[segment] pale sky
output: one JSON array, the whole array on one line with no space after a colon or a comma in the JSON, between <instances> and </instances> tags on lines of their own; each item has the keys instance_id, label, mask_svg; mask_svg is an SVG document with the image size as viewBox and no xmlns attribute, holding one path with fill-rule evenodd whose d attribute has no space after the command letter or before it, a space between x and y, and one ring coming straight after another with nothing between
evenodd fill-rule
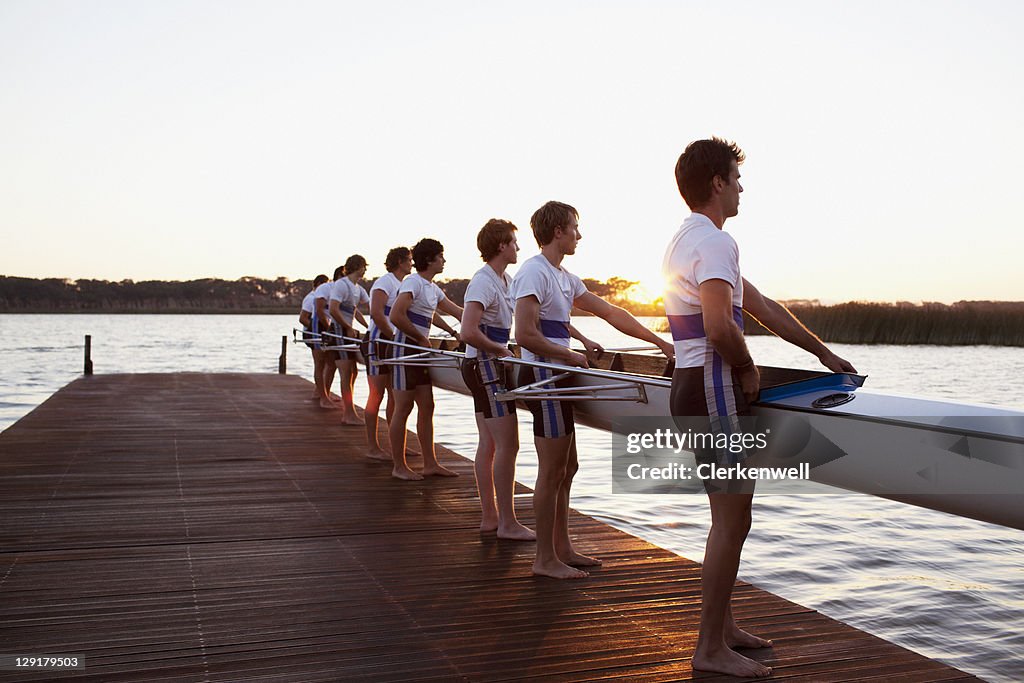
<instances>
[{"instance_id":1,"label":"pale sky","mask_svg":"<svg viewBox=\"0 0 1024 683\"><path fill-rule=\"evenodd\" d=\"M475 233L489 217L506 218L519 225L524 258L536 253L528 218L547 199L576 205L584 240L565 266L582 277L622 276L655 286L665 244L688 212L674 187L673 164L689 140L716 135L735 140L747 152L740 214L725 225L739 242L743 273L769 296L784 299L950 301L969 299L1024 300L1019 159L1024 158L1024 2L899 2L373 2L0 0L0 275L121 280L314 276L360 252L379 276L386 249L431 235L446 244L447 277L469 277L479 266Z\"/></svg>"}]
</instances>

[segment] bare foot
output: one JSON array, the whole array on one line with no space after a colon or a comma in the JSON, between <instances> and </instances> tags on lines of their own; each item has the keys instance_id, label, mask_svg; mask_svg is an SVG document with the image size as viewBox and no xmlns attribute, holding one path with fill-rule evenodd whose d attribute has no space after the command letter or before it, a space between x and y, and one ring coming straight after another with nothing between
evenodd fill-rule
<instances>
[{"instance_id":1,"label":"bare foot","mask_svg":"<svg viewBox=\"0 0 1024 683\"><path fill-rule=\"evenodd\" d=\"M406 468L404 469L394 468L392 472L392 477L403 480L412 481L418 481L423 479L424 477L418 473L410 469Z\"/></svg>"},{"instance_id":2,"label":"bare foot","mask_svg":"<svg viewBox=\"0 0 1024 683\"><path fill-rule=\"evenodd\" d=\"M710 671L739 677L760 678L771 676L772 669L729 649L723 649L711 655L695 653L692 660L692 666L693 670Z\"/></svg>"},{"instance_id":3,"label":"bare foot","mask_svg":"<svg viewBox=\"0 0 1024 683\"><path fill-rule=\"evenodd\" d=\"M490 511L482 514L482 519L479 530L483 533L491 533L497 531L499 527L499 521L496 509L492 507Z\"/></svg>"},{"instance_id":4,"label":"bare foot","mask_svg":"<svg viewBox=\"0 0 1024 683\"><path fill-rule=\"evenodd\" d=\"M590 575L586 572L569 566L559 561L543 564L535 562L532 569L533 574L539 576L544 576L559 579L578 579L585 578Z\"/></svg>"},{"instance_id":5,"label":"bare foot","mask_svg":"<svg viewBox=\"0 0 1024 683\"><path fill-rule=\"evenodd\" d=\"M374 460L383 461L392 461L393 459L390 454L388 454L379 449L372 449L366 453L366 457Z\"/></svg>"},{"instance_id":6,"label":"bare foot","mask_svg":"<svg viewBox=\"0 0 1024 683\"><path fill-rule=\"evenodd\" d=\"M597 558L584 555L574 551L566 555L559 553L559 557L564 559L563 560L566 564L576 566L601 566L604 562Z\"/></svg>"},{"instance_id":7,"label":"bare foot","mask_svg":"<svg viewBox=\"0 0 1024 683\"><path fill-rule=\"evenodd\" d=\"M413 450L407 449L406 452L406 457L420 457L422 454L418 452Z\"/></svg>"},{"instance_id":8,"label":"bare foot","mask_svg":"<svg viewBox=\"0 0 1024 683\"><path fill-rule=\"evenodd\" d=\"M336 409L338 406L331 402L325 399L320 399L319 407L323 409Z\"/></svg>"},{"instance_id":9,"label":"bare foot","mask_svg":"<svg viewBox=\"0 0 1024 683\"><path fill-rule=\"evenodd\" d=\"M353 417L342 419L342 425L347 426L365 426L365 423L357 417Z\"/></svg>"},{"instance_id":10,"label":"bare foot","mask_svg":"<svg viewBox=\"0 0 1024 683\"><path fill-rule=\"evenodd\" d=\"M342 397L336 394L333 394L333 393L329 395L329 399L331 402L338 403L342 402Z\"/></svg>"},{"instance_id":11,"label":"bare foot","mask_svg":"<svg viewBox=\"0 0 1024 683\"><path fill-rule=\"evenodd\" d=\"M431 476L454 477L460 476L458 473L448 469L439 464L432 467L424 467L423 472L423 476Z\"/></svg>"},{"instance_id":12,"label":"bare foot","mask_svg":"<svg viewBox=\"0 0 1024 683\"><path fill-rule=\"evenodd\" d=\"M726 644L731 648L768 648L773 647L773 642L768 639L761 638L743 630L734 625L732 629L727 629L725 636Z\"/></svg>"},{"instance_id":13,"label":"bare foot","mask_svg":"<svg viewBox=\"0 0 1024 683\"><path fill-rule=\"evenodd\" d=\"M497 529L497 537L501 539L519 541L536 541L536 535L534 531L517 522Z\"/></svg>"}]
</instances>

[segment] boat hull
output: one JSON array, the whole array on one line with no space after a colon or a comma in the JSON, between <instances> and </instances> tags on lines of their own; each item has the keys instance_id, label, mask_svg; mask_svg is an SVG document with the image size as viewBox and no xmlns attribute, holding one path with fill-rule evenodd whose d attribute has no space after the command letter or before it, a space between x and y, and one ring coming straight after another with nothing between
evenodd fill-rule
<instances>
[{"instance_id":1,"label":"boat hull","mask_svg":"<svg viewBox=\"0 0 1024 683\"><path fill-rule=\"evenodd\" d=\"M874 392L846 384L829 384L810 381L762 392L763 399L753 405L753 414L773 424L799 425L803 447L826 444L837 454L811 467L810 478L814 482L1024 530L1024 413L988 406L979 406ZM613 423L624 418L669 417L670 381L657 376L625 374L643 386L644 401L578 400L574 404L577 423L612 432ZM448 362L431 368L432 381L440 388L469 395L458 365L463 361L449 357ZM571 385L583 387L607 385L609 378L573 375ZM833 407L815 407L842 393L842 403Z\"/></svg>"}]
</instances>

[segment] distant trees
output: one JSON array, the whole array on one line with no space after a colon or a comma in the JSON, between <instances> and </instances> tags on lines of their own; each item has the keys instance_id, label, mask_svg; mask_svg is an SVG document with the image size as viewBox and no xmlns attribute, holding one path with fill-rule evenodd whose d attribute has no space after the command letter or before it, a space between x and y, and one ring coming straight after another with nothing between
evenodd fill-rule
<instances>
[{"instance_id":1,"label":"distant trees","mask_svg":"<svg viewBox=\"0 0 1024 683\"><path fill-rule=\"evenodd\" d=\"M188 281L140 281L124 280L119 282L85 279L74 281L63 279L37 279L0 276L0 312L274 312L295 310L312 285L308 280L291 281L283 277L270 280L250 276L234 281L208 278Z\"/></svg>"},{"instance_id":2,"label":"distant trees","mask_svg":"<svg viewBox=\"0 0 1024 683\"><path fill-rule=\"evenodd\" d=\"M186 281L76 280L52 278L40 279L0 276L0 313L50 313L71 312L126 313L295 313L311 287L310 280L268 279L248 276L232 281L210 278ZM1024 346L1024 302L963 301L950 305L938 303L913 304L904 302L894 304L857 302L822 307L815 299L786 302L792 312L824 341L844 343ZM628 298L636 282L614 277L606 281L584 279L590 291L641 316L664 316L662 300L640 304ZM462 306L468 279L454 279L437 282L448 297ZM745 330L749 335L768 334L757 322L747 316ZM368 290L372 281L363 280L360 284Z\"/></svg>"}]
</instances>

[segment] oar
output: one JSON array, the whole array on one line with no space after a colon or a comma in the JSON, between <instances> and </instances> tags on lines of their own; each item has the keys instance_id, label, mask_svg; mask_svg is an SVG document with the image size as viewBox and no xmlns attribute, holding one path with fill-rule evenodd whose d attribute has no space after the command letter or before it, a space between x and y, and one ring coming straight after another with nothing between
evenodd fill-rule
<instances>
[{"instance_id":1,"label":"oar","mask_svg":"<svg viewBox=\"0 0 1024 683\"><path fill-rule=\"evenodd\" d=\"M306 329L293 328L293 343L299 343L301 344L321 342L320 333L316 333ZM307 337L304 335L310 335Z\"/></svg>"},{"instance_id":2,"label":"oar","mask_svg":"<svg viewBox=\"0 0 1024 683\"><path fill-rule=\"evenodd\" d=\"M666 387L670 386L671 382L662 378L640 375L618 371L583 368L553 363L526 360L512 356L492 359L500 363L507 363L545 369L558 372L566 372L600 378L617 380L637 384L643 384Z\"/></svg>"},{"instance_id":3,"label":"oar","mask_svg":"<svg viewBox=\"0 0 1024 683\"><path fill-rule=\"evenodd\" d=\"M649 346L621 347L615 348L608 348L602 349L606 352L621 353L635 352L652 351L660 351L660 348L656 346L651 345Z\"/></svg>"},{"instance_id":4,"label":"oar","mask_svg":"<svg viewBox=\"0 0 1024 683\"><path fill-rule=\"evenodd\" d=\"M382 338L377 338L374 342L423 352L427 352L438 355L446 356L459 359L465 359L465 353L435 349L432 347L422 347L422 346L389 340Z\"/></svg>"}]
</instances>

